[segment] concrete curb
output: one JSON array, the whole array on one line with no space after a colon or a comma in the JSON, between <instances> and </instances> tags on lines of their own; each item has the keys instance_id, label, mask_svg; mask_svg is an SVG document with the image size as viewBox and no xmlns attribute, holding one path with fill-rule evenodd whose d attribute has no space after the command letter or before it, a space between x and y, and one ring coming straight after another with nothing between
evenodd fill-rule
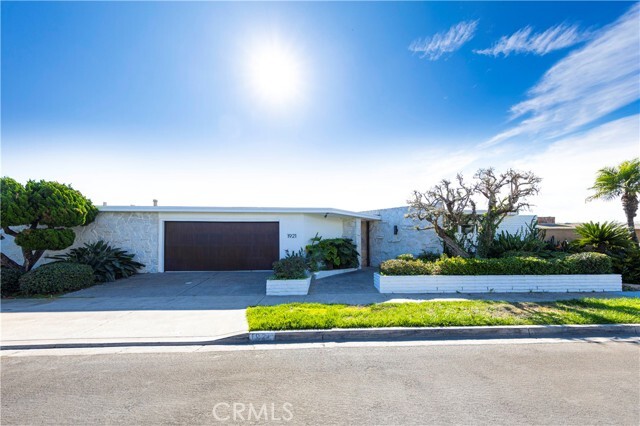
<instances>
[{"instance_id":1,"label":"concrete curb","mask_svg":"<svg viewBox=\"0 0 640 426\"><path fill-rule=\"evenodd\" d=\"M545 338L610 337L633 337L640 336L640 324L604 324L600 325L563 325L499 326L456 327L380 328L335 329L321 330L274 331L257 331L248 333L248 342L253 343L292 343L315 342L360 341L436 340L477 339Z\"/></svg>"},{"instance_id":2,"label":"concrete curb","mask_svg":"<svg viewBox=\"0 0 640 426\"><path fill-rule=\"evenodd\" d=\"M640 337L640 324L605 324L601 325L497 326L453 327L415 327L334 329L320 330L262 331L243 333L218 338L194 340L178 339L161 341L141 340L88 342L70 342L66 341L42 343L1 344L0 351L48 349L131 347L238 345L269 343L306 343L339 342L390 341L498 339L537 338L575 338L598 337Z\"/></svg>"}]
</instances>

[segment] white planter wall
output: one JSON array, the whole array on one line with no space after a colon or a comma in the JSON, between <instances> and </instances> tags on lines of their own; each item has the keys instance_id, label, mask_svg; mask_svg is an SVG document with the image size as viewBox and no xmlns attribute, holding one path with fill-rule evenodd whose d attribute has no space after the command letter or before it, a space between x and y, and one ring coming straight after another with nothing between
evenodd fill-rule
<instances>
[{"instance_id":1,"label":"white planter wall","mask_svg":"<svg viewBox=\"0 0 640 426\"><path fill-rule=\"evenodd\" d=\"M374 273L374 285L380 293L448 293L531 292L569 292L622 291L621 275L610 274L594 275L498 275L454 276L432 275L402 276L386 276Z\"/></svg>"},{"instance_id":2,"label":"white planter wall","mask_svg":"<svg viewBox=\"0 0 640 426\"><path fill-rule=\"evenodd\" d=\"M266 295L307 295L310 285L311 277L303 279L289 280L267 280L266 289Z\"/></svg>"}]
</instances>

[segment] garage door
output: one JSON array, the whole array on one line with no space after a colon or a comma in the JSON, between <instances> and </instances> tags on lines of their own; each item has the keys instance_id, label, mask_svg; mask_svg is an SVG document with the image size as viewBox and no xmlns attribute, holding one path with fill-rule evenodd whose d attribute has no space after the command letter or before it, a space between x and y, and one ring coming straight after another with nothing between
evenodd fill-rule
<instances>
[{"instance_id":1,"label":"garage door","mask_svg":"<svg viewBox=\"0 0 640 426\"><path fill-rule=\"evenodd\" d=\"M164 263L164 271L222 271L245 270L272 270L272 263L279 259L279 222L165 222Z\"/></svg>"}]
</instances>

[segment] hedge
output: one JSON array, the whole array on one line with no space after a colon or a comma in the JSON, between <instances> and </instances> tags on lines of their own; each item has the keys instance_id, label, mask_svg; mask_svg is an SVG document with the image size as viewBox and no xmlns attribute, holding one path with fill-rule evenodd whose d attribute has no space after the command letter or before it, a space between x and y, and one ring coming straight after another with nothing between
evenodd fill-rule
<instances>
[{"instance_id":1,"label":"hedge","mask_svg":"<svg viewBox=\"0 0 640 426\"><path fill-rule=\"evenodd\" d=\"M21 292L27 295L40 294L55 294L64 292L77 290L91 286L95 283L93 270L90 266L81 264L63 262L57 263L46 264L28 272L19 278Z\"/></svg>"},{"instance_id":2,"label":"hedge","mask_svg":"<svg viewBox=\"0 0 640 426\"><path fill-rule=\"evenodd\" d=\"M5 296L17 293L19 290L19 279L24 273L23 271L16 269L8 268L0 268L0 291L3 297Z\"/></svg>"},{"instance_id":3,"label":"hedge","mask_svg":"<svg viewBox=\"0 0 640 426\"><path fill-rule=\"evenodd\" d=\"M532 257L512 257L506 258L484 259L454 257L450 258L442 258L434 262L425 262L418 260L408 260L394 259L383 262L380 267L380 274L385 275L548 275L571 274L607 274L612 273L612 262L608 255L597 253L578 253L562 259L543 259Z\"/></svg>"}]
</instances>

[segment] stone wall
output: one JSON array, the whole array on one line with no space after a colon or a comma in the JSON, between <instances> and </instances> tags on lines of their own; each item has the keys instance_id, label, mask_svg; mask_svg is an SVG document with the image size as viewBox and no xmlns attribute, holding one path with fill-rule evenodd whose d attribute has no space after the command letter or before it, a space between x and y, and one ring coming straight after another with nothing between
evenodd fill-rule
<instances>
[{"instance_id":1,"label":"stone wall","mask_svg":"<svg viewBox=\"0 0 640 426\"><path fill-rule=\"evenodd\" d=\"M369 211L362 213L380 215L381 221L371 221L370 228L370 254L371 266L379 266L382 261L395 258L399 255L407 253L417 255L424 251L442 253L443 249L442 243L433 230L415 230L417 222L412 219L403 217L409 212L407 206L394 208ZM499 231L505 230L510 233L514 233L524 228L535 219L535 215L514 215L507 216L499 227ZM394 226L397 226L397 234L394 234Z\"/></svg>"},{"instance_id":2,"label":"stone wall","mask_svg":"<svg viewBox=\"0 0 640 426\"><path fill-rule=\"evenodd\" d=\"M394 208L370 211L364 213L380 215L381 221L370 221L370 231L369 240L371 266L379 266L381 262L394 258L401 254L409 253L416 255L424 251L442 253L442 244L433 230L416 231L415 227L416 223L411 219L403 217L407 212L407 207ZM398 226L398 232L394 235L394 226Z\"/></svg>"},{"instance_id":3,"label":"stone wall","mask_svg":"<svg viewBox=\"0 0 640 426\"><path fill-rule=\"evenodd\" d=\"M76 235L75 241L71 248L81 246L87 242L95 242L99 240L103 240L115 247L121 248L135 255L135 260L147 265L141 272L158 272L159 217L158 213L126 212L100 212L95 221L87 226L74 228ZM3 234L4 238L1 243L2 252L14 260L21 264L23 259L20 247L16 246L12 237ZM47 262L46 256L64 253L66 249L62 251L47 251L38 264Z\"/></svg>"},{"instance_id":4,"label":"stone wall","mask_svg":"<svg viewBox=\"0 0 640 426\"><path fill-rule=\"evenodd\" d=\"M361 219L343 219L343 233L342 237L352 239L357 248L359 255L359 266L362 266L362 249L361 226Z\"/></svg>"}]
</instances>

